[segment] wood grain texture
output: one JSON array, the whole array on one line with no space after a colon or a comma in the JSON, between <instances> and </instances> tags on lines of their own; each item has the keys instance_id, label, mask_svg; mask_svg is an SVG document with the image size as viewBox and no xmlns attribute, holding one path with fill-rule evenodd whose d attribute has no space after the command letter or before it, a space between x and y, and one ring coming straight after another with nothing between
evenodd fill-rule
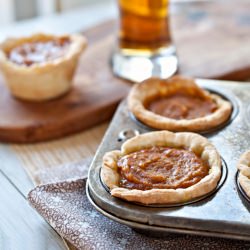
<instances>
[{"instance_id":1,"label":"wood grain texture","mask_svg":"<svg viewBox=\"0 0 250 250\"><path fill-rule=\"evenodd\" d=\"M0 145L0 163L1 161L0 167L0 171L5 174L4 175L8 177L8 178L24 196L26 196L30 190L34 187L34 185L29 177L22 167L22 163L19 159L15 152L9 146L5 145Z\"/></svg>"},{"instance_id":2,"label":"wood grain texture","mask_svg":"<svg viewBox=\"0 0 250 250\"><path fill-rule=\"evenodd\" d=\"M39 216L37 212L30 207L26 200L2 174L0 170L0 180L1 186L0 193L1 201L0 212L1 216L0 225L0 249L8 249L12 250L17 249L22 249L31 250L35 249L39 250L48 249L53 249L57 250L62 249L66 249L60 237L43 219L43 218Z\"/></svg>"},{"instance_id":3,"label":"wood grain texture","mask_svg":"<svg viewBox=\"0 0 250 250\"><path fill-rule=\"evenodd\" d=\"M5 171L10 175L15 173L9 168L8 170L7 166L13 165L14 160L14 156L21 161L23 167L36 185L42 184L40 176L42 172L50 171L51 173L57 166L67 164L80 162L83 158L93 157L97 148L100 143L105 132L109 124L105 123L100 125L83 132L68 137L53 141L49 142L45 142L33 144L19 145L15 144L11 145L11 152L15 154L9 157L8 164L3 164L6 165ZM0 153L0 160L5 157ZM2 168L0 165L0 169Z\"/></svg>"},{"instance_id":4,"label":"wood grain texture","mask_svg":"<svg viewBox=\"0 0 250 250\"><path fill-rule=\"evenodd\" d=\"M75 78L74 87L70 93L59 99L41 103L35 103L17 100L13 98L3 83L2 77L0 80L0 116L5 118L0 120L0 140L7 142L34 142L57 138L86 129L102 122L110 118L114 112L118 103L127 93L130 86L123 81L114 78L109 68L108 62L110 54L110 49L107 49L107 44L110 45L112 38L108 36L90 45L86 52L81 58L78 70Z\"/></svg>"},{"instance_id":5,"label":"wood grain texture","mask_svg":"<svg viewBox=\"0 0 250 250\"><path fill-rule=\"evenodd\" d=\"M243 0L236 1L232 0L222 0L218 1L209 1L201 3L176 3L172 5L172 9L171 24L173 39L176 46L179 59L179 73L195 77L204 78L210 78L230 80L243 80L250 79L250 51L249 47L250 41L250 2Z\"/></svg>"},{"instance_id":6,"label":"wood grain texture","mask_svg":"<svg viewBox=\"0 0 250 250\"><path fill-rule=\"evenodd\" d=\"M24 169L29 173L34 181L36 173L40 170L50 171L42 163L46 164L42 160L45 156L41 153L41 160L34 152L34 159L31 159L27 166L24 164L22 169L22 163L19 159L18 153L7 145L0 145L0 178L1 188L0 195L2 203L0 207L1 216L6 216L8 217L0 220L0 249L25 249L29 250L38 249L67 249L62 247L62 240L40 216L32 209L30 207L24 198L33 187L41 182L36 182L32 183L30 177L25 173ZM96 137L98 138L101 133L102 129L98 127L87 132L83 132L85 136L80 138L90 142L86 145L81 145L81 150L87 154L93 154L95 146L97 147L98 143ZM65 144L62 150L58 148L56 149L62 153L59 157L57 152L54 157L56 159L61 158L65 160L65 157L60 157L65 154ZM30 242L24 243L20 240L23 236L26 237L30 232L32 239ZM31 222L29 216L17 217L24 214L22 210L25 210L34 217ZM14 199L11 205L7 202L5 202L5 195ZM24 159L27 155L32 154L32 151L27 154L26 150L22 151ZM67 242L68 249L75 249L71 244ZM2 181L2 177L6 176L9 181ZM4 222L10 218L9 227ZM40 147L34 151L38 153L36 150L42 150L44 147ZM51 154L46 156L50 156L57 150L52 150ZM66 155L71 153L66 148ZM27 225L28 229L23 227L23 223ZM40 228L34 231L33 226ZM35 161L38 165L32 166ZM15 203L17 200L21 200L22 202ZM70 157L76 157L75 153ZM15 214L18 208L19 213ZM13 236L18 233L18 237ZM60 144L64 144L61 140ZM40 244L36 245L35 244L40 242ZM96 131L98 128L98 134ZM17 195L20 198L16 198ZM14 227L16 231L13 230ZM20 203L21 205L19 210Z\"/></svg>"}]
</instances>

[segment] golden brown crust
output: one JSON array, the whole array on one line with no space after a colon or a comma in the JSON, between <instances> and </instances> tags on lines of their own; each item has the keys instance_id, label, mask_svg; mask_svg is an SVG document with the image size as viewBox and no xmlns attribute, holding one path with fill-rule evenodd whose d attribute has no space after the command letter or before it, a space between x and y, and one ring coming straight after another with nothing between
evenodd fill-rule
<instances>
[{"instance_id":1,"label":"golden brown crust","mask_svg":"<svg viewBox=\"0 0 250 250\"><path fill-rule=\"evenodd\" d=\"M185 78L180 76L175 76L167 80L164 80L156 78L152 78L145 81L139 84L134 85L130 92L128 99L128 105L129 109L135 116L139 120L145 124L153 128L174 131L194 131L192 132L206 131L216 127L223 123L229 118L231 114L232 108L231 104L223 99L217 95L211 94L197 86L194 80L189 78ZM203 117L188 120L186 119L177 120L162 116L148 110L144 107L144 103L154 97L159 95L164 96L179 92L180 92L192 95L197 95L206 97L211 98L216 104L218 108L213 113Z\"/></svg>"},{"instance_id":2,"label":"golden brown crust","mask_svg":"<svg viewBox=\"0 0 250 250\"><path fill-rule=\"evenodd\" d=\"M0 65L6 79L6 82L12 94L17 97L22 99L34 101L41 101L51 99L59 96L65 93L70 89L72 80L78 61L80 55L87 45L86 39L80 35L72 35L60 36L69 38L70 44L64 55L51 61L40 64L33 64L29 66L15 64L8 59L7 54L11 49L28 42L45 41L53 40L55 38L59 38L59 36L40 34L35 34L33 36L7 40L1 44L0 57Z\"/></svg>"},{"instance_id":3,"label":"golden brown crust","mask_svg":"<svg viewBox=\"0 0 250 250\"><path fill-rule=\"evenodd\" d=\"M246 151L246 152L242 154L239 160L237 167L239 170L240 171L238 179L241 186L249 198L250 198L250 151Z\"/></svg>"},{"instance_id":4,"label":"golden brown crust","mask_svg":"<svg viewBox=\"0 0 250 250\"><path fill-rule=\"evenodd\" d=\"M215 189L221 175L221 162L219 154L215 148L206 138L194 133L174 133L167 131L157 131L139 135L125 142L122 146L120 151L117 150L106 153L103 158L103 162L101 174L101 177L104 182L111 190L111 195L124 199L128 201L139 202L145 204L166 204L186 202L206 194ZM117 165L117 162L119 158L132 152L145 148L151 147L154 146L166 146L180 148L186 148L191 150L196 154L201 157L201 159L207 162L210 168L209 174L196 184L187 188L169 189L136 190L136 189L131 190L119 187L119 177Z\"/></svg>"}]
</instances>

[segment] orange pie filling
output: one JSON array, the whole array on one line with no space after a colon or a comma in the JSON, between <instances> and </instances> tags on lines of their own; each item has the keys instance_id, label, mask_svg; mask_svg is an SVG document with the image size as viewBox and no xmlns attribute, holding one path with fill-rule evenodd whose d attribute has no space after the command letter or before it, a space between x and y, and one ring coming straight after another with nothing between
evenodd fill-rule
<instances>
[{"instance_id":1,"label":"orange pie filling","mask_svg":"<svg viewBox=\"0 0 250 250\"><path fill-rule=\"evenodd\" d=\"M14 63L19 65L30 66L33 64L38 63L42 63L56 59L64 55L65 51L67 50L70 43L70 42L69 38L65 37L60 37L62 38L56 38L52 40L46 41L40 41L30 42L24 43L10 50L7 55L9 60Z\"/></svg>"},{"instance_id":2,"label":"orange pie filling","mask_svg":"<svg viewBox=\"0 0 250 250\"><path fill-rule=\"evenodd\" d=\"M216 103L210 97L192 96L187 94L181 93L177 93L172 95L164 97L156 97L151 100L144 105L149 110L159 115L170 118L178 120L183 119L193 119L206 116L216 111L217 107Z\"/></svg>"},{"instance_id":3,"label":"orange pie filling","mask_svg":"<svg viewBox=\"0 0 250 250\"><path fill-rule=\"evenodd\" d=\"M124 188L131 189L147 190L154 189L168 189L187 188L197 183L207 175L209 174L209 165L201 159L193 152L185 149L181 149L155 146L155 147L144 149L131 153L120 158L117 163L120 175L120 181L119 186Z\"/></svg>"}]
</instances>

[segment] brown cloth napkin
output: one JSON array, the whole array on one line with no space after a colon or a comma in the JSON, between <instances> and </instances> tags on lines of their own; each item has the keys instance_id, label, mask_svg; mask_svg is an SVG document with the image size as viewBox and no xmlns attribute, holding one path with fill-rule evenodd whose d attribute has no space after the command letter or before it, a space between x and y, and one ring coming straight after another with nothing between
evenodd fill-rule
<instances>
[{"instance_id":1,"label":"brown cloth napkin","mask_svg":"<svg viewBox=\"0 0 250 250\"><path fill-rule=\"evenodd\" d=\"M169 236L162 238L154 238L143 235L126 226L113 221L100 214L90 203L87 198L85 189L86 179L83 179L86 175L91 158L87 158L78 163L62 165L55 168L49 172L40 173L41 182L47 183L55 180L68 180L56 183L42 185L35 188L29 193L28 198L31 204L51 225L58 233L78 249L107 249L111 250L126 249L195 249L250 249L250 242L194 236L169 234Z\"/></svg>"},{"instance_id":2,"label":"brown cloth napkin","mask_svg":"<svg viewBox=\"0 0 250 250\"><path fill-rule=\"evenodd\" d=\"M143 235L126 226L113 221L107 218L95 210L88 200L85 191L86 179L80 179L73 181L66 181L59 183L43 185L36 188L30 192L28 198L33 207L46 219L59 234L80 249L107 249L111 250L128 249L204 249L235 249L239 250L244 249L250 249L250 244L249 242L194 236L169 234L169 236L162 238L154 238Z\"/></svg>"}]
</instances>

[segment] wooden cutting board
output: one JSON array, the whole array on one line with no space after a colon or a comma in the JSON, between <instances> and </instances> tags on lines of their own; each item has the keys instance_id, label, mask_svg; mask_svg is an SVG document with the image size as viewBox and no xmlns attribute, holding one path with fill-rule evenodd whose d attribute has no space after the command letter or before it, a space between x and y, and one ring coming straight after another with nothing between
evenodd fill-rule
<instances>
[{"instance_id":1,"label":"wooden cutting board","mask_svg":"<svg viewBox=\"0 0 250 250\"><path fill-rule=\"evenodd\" d=\"M43 103L31 103L17 100L11 96L4 84L4 80L0 76L0 140L8 142L37 142L61 137L88 128L111 118L119 101L126 96L130 88L130 84L113 76L110 68L109 61L114 42L114 21L110 21L84 32L89 41L89 46L82 58L76 76L73 90L67 95L59 99ZM212 1L196 3L174 3L171 7L171 23L173 40L176 46L180 64L179 73L195 77L225 79L230 80L244 80L250 77L250 12L250 2L244 1L228 1Z\"/></svg>"},{"instance_id":2,"label":"wooden cutting board","mask_svg":"<svg viewBox=\"0 0 250 250\"><path fill-rule=\"evenodd\" d=\"M179 59L179 65L180 73L196 77L205 78L211 78L231 80L243 80L250 79L250 1L240 0L221 0L217 1L210 1L195 3L177 3L172 5L172 9L171 25L174 42L176 46Z\"/></svg>"},{"instance_id":3,"label":"wooden cutting board","mask_svg":"<svg viewBox=\"0 0 250 250\"><path fill-rule=\"evenodd\" d=\"M92 43L81 58L79 68L75 77L74 83L74 87L70 93L61 98L46 102L40 103L36 103L21 101L12 97L5 85L2 76L0 80L0 140L7 142L16 142L21 143L42 141L56 138L80 131L95 125L111 118L119 102L128 92L130 85L124 81L114 78L110 70L108 63L110 55L110 46L112 42L112 37L106 36ZM94 37L90 37L91 42Z\"/></svg>"}]
</instances>

